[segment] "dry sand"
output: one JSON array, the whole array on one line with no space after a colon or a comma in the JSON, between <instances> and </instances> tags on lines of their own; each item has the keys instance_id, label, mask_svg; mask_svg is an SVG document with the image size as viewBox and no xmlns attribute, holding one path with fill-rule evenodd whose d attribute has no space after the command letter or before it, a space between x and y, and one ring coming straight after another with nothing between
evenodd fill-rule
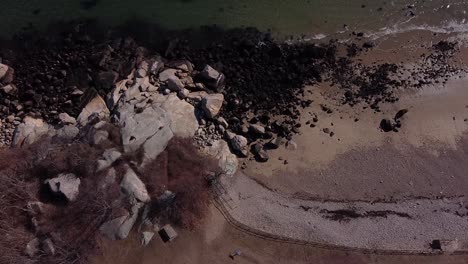
<instances>
[{"instance_id":1,"label":"dry sand","mask_svg":"<svg viewBox=\"0 0 468 264\"><path fill-rule=\"evenodd\" d=\"M339 264L433 264L437 263L452 264L464 264L468 262L468 257L457 255L416 256L381 255L371 255L345 251L324 249L308 246L276 242L267 240L247 234L233 227L226 222L221 214L216 209L211 208L210 213L205 222L200 227L193 231L179 231L179 237L171 243L164 243L157 237L145 248L140 247L137 240L107 241L102 242L103 255L93 258L92 264L134 264L167 263L176 264L217 263L292 263ZM242 255L232 260L227 256L236 249L242 250Z\"/></svg>"}]
</instances>

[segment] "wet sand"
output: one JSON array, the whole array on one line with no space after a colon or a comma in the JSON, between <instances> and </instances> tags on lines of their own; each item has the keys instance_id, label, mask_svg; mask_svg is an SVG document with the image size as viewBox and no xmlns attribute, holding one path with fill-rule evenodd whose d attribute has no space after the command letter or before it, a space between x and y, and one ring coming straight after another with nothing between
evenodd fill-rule
<instances>
[{"instance_id":1,"label":"wet sand","mask_svg":"<svg viewBox=\"0 0 468 264\"><path fill-rule=\"evenodd\" d=\"M314 102L309 109L304 109L301 120L301 133L293 138L299 147L295 150L281 149L270 151L270 161L265 164L247 161L245 173L272 190L288 194L295 194L303 197L314 198L354 200L399 199L414 197L463 196L468 188L468 181L466 177L468 153L468 121L468 90L466 86L468 79L455 76L445 85L433 85L422 88L397 92L400 98L399 102L392 104L383 104L379 113L375 112L370 109L363 109L364 105L349 106L340 104L338 99L340 95L339 91L324 84L310 96ZM381 118L392 118L401 108L410 110L402 119L402 127L398 133L392 132L385 133L378 128ZM331 115L320 110L320 104L325 104L335 109ZM335 133L333 137L323 132L326 127ZM314 114L319 118L317 123L311 121ZM467 54L463 52L453 60L461 58ZM307 125L308 121L317 125L312 128Z\"/></svg>"}]
</instances>

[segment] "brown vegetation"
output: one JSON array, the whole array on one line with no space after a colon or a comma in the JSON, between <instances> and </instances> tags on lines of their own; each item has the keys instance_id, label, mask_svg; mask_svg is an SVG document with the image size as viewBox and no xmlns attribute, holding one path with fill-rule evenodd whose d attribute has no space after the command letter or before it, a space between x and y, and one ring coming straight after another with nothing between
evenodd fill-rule
<instances>
[{"instance_id":1,"label":"brown vegetation","mask_svg":"<svg viewBox=\"0 0 468 264\"><path fill-rule=\"evenodd\" d=\"M169 190L176 194L174 203L167 207L157 203L154 204L153 208L158 215L166 216L170 221L183 227L191 229L195 227L199 221L205 215L210 198L209 185L206 176L211 172L216 172L216 164L214 160L208 157L201 155L189 139L173 138L167 148L156 160L146 166L142 174L142 179L147 185L151 195L156 198L165 190Z\"/></svg>"},{"instance_id":2,"label":"brown vegetation","mask_svg":"<svg viewBox=\"0 0 468 264\"><path fill-rule=\"evenodd\" d=\"M5 235L0 236L0 263L28 263L34 260L43 263L87 263L87 256L97 253L99 247L96 237L99 226L104 222L112 218L116 207L122 208L127 205L116 206L115 201L119 200L120 191L118 184L111 185L103 191L99 186L106 171L95 173L96 160L102 155L104 147L78 142L59 142L46 139L25 148L0 150L0 232ZM209 199L209 186L205 178L208 171L213 171L216 162L199 154L189 140L173 139L166 150L160 156L141 171L140 176L145 183L153 201L153 211L159 218L187 228L193 228L206 212ZM61 173L73 173L81 179L79 197L73 202L67 202L60 197L53 196L42 182ZM42 239L51 238L55 246L56 252L53 256L42 253L32 260L24 253L26 244L35 237ZM27 208L27 204L32 201L40 201L47 204L46 212L36 217L37 222L36 226L31 224L31 215ZM162 206L156 200L167 189L176 194L175 201L168 206ZM136 159L130 155L120 164L129 163ZM119 165L117 161L116 168L119 175Z\"/></svg>"}]
</instances>

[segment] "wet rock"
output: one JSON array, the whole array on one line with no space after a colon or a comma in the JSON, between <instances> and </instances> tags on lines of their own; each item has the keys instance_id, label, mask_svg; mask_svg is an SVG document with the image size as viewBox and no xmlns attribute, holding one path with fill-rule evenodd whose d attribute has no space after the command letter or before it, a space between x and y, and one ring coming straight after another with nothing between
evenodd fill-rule
<instances>
[{"instance_id":1,"label":"wet rock","mask_svg":"<svg viewBox=\"0 0 468 264\"><path fill-rule=\"evenodd\" d=\"M219 112L223 104L224 98L223 94L210 94L203 98L202 103L202 108L207 116L208 117L210 118L214 118Z\"/></svg>"},{"instance_id":2,"label":"wet rock","mask_svg":"<svg viewBox=\"0 0 468 264\"><path fill-rule=\"evenodd\" d=\"M408 109L402 109L398 111L395 115L394 120L396 121L403 117L408 111Z\"/></svg>"},{"instance_id":3,"label":"wet rock","mask_svg":"<svg viewBox=\"0 0 468 264\"><path fill-rule=\"evenodd\" d=\"M60 194L64 196L68 201L75 201L78 196L79 192L79 188L81 181L76 175L71 173L67 174L60 174L55 178L49 179L45 181L51 191L56 194Z\"/></svg>"},{"instance_id":4,"label":"wet rock","mask_svg":"<svg viewBox=\"0 0 468 264\"><path fill-rule=\"evenodd\" d=\"M388 119L384 118L386 119L382 119L380 123L380 128L385 132L389 132L393 130L394 128L394 122L393 124L392 120Z\"/></svg>"},{"instance_id":5,"label":"wet rock","mask_svg":"<svg viewBox=\"0 0 468 264\"><path fill-rule=\"evenodd\" d=\"M134 201L134 199L135 199L141 202L148 202L150 201L150 197L148 193L145 185L131 168L127 168L126 172L124 176L120 185L125 194L129 197L130 201Z\"/></svg>"}]
</instances>

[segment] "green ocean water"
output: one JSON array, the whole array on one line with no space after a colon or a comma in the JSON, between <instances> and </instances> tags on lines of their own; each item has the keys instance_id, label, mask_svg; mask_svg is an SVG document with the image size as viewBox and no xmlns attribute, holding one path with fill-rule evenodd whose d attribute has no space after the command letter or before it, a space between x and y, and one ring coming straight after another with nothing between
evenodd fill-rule
<instances>
[{"instance_id":1,"label":"green ocean water","mask_svg":"<svg viewBox=\"0 0 468 264\"><path fill-rule=\"evenodd\" d=\"M293 35L304 34L308 36L318 38L346 31L361 31L389 33L407 28L428 28L432 30L454 30L465 31L465 19L468 5L465 1L446 1L442 0L410 1L397 0L391 1L355 0L197 0L97 0L96 5L87 9L83 7L83 1L93 0L0 0L0 35L9 36L23 29L31 26L37 29L44 29L49 23L60 20L64 21L83 18L93 18L107 26L115 26L136 18L143 21L156 24L168 29L183 29L215 24L224 27L254 26L262 30L269 30L278 35ZM414 13L412 17L409 12Z\"/></svg>"}]
</instances>

